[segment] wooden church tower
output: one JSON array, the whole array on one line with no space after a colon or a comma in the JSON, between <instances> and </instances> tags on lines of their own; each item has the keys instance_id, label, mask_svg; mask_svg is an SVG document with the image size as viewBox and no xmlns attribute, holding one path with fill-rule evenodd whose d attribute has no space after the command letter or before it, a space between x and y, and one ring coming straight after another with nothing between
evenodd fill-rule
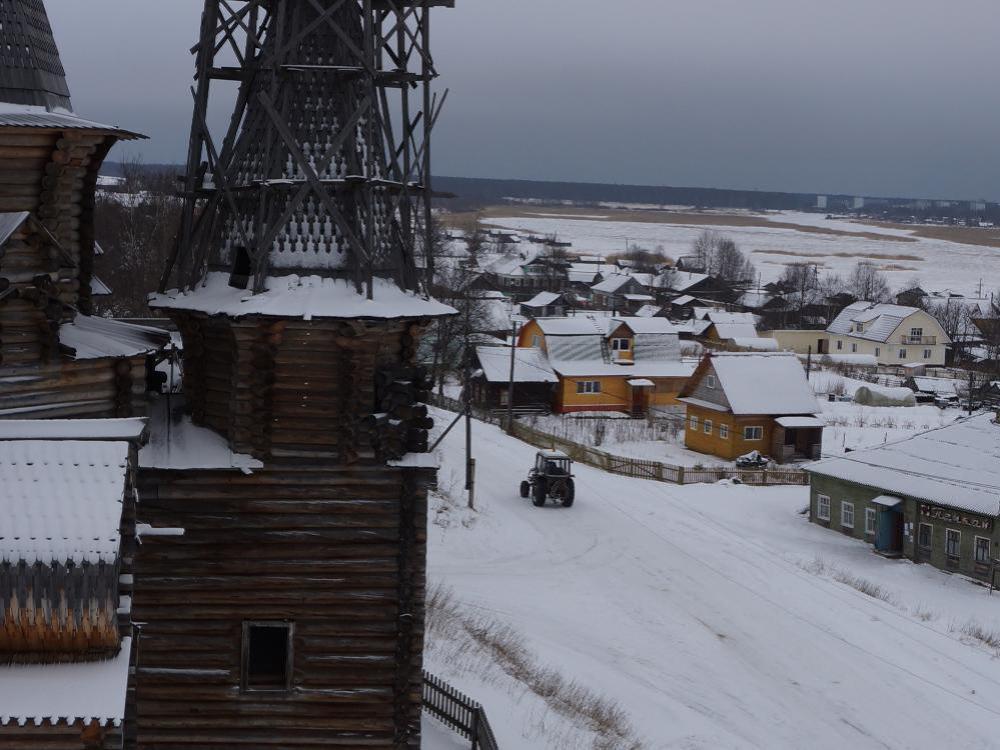
<instances>
[{"instance_id":1,"label":"wooden church tower","mask_svg":"<svg viewBox=\"0 0 1000 750\"><path fill-rule=\"evenodd\" d=\"M427 451L426 381L415 361L420 334L436 317L455 312L425 296L430 208L430 132L441 105L429 88L436 75L428 48L430 8L452 0L206 0L201 23L183 221L176 256L150 306L169 315L182 333L185 415L171 418L213 438L179 443L143 467L139 476L141 521L177 532L143 540L136 568L133 617L140 626L133 712L138 748L419 748L425 585L426 494L437 473ZM225 133L211 133L208 113L227 84L236 104Z\"/></svg>"}]
</instances>

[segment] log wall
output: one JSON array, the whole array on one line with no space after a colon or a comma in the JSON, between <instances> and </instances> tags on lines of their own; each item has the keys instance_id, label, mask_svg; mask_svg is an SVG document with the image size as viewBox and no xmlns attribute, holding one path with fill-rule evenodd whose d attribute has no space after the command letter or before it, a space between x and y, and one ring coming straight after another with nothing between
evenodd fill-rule
<instances>
[{"instance_id":1,"label":"log wall","mask_svg":"<svg viewBox=\"0 0 1000 750\"><path fill-rule=\"evenodd\" d=\"M0 747L4 750L116 750L122 746L122 732L120 727L109 726L85 725L81 722L54 724L47 721L40 726L28 725L22 727L15 724L0 726Z\"/></svg>"},{"instance_id":2,"label":"log wall","mask_svg":"<svg viewBox=\"0 0 1000 750\"><path fill-rule=\"evenodd\" d=\"M283 320L270 318L230 319L176 311L173 315L184 338L184 390L194 421L227 435L232 449L257 456L266 466L248 476L231 470L145 470L140 473L140 520L153 525L186 529L183 536L153 538L143 543L137 564L133 617L140 627L134 713L139 735L134 746L143 750L334 747L400 749L419 747L426 543L426 496L435 470L391 468L386 461L427 447L426 383L412 363L416 338L426 321ZM295 623L291 690L263 694L241 690L243 623L275 620Z\"/></svg>"}]
</instances>

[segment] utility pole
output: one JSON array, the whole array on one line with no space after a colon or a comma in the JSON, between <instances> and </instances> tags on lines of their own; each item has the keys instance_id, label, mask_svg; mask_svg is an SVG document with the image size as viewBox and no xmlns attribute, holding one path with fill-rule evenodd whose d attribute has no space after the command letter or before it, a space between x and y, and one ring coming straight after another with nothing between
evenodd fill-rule
<instances>
[{"instance_id":1,"label":"utility pole","mask_svg":"<svg viewBox=\"0 0 1000 750\"><path fill-rule=\"evenodd\" d=\"M974 379L975 372L971 370L969 372L968 397L967 407L968 411L968 415L971 416L973 412L973 401Z\"/></svg>"},{"instance_id":2,"label":"utility pole","mask_svg":"<svg viewBox=\"0 0 1000 750\"><path fill-rule=\"evenodd\" d=\"M513 435L513 408L514 392L515 370L515 358L518 332L517 320L512 321L512 327L511 350L507 402L506 430L509 435Z\"/></svg>"},{"instance_id":3,"label":"utility pole","mask_svg":"<svg viewBox=\"0 0 1000 750\"><path fill-rule=\"evenodd\" d=\"M463 395L466 424L466 477L465 488L468 493L468 507L474 510L474 487L475 461L472 455L472 425L471 402L471 343L470 339L471 319L471 297L467 284L465 290L464 377Z\"/></svg>"},{"instance_id":4,"label":"utility pole","mask_svg":"<svg viewBox=\"0 0 1000 750\"><path fill-rule=\"evenodd\" d=\"M813 346L809 345L807 353L807 366L806 371L807 381L811 379L811 371L812 351L812 347Z\"/></svg>"}]
</instances>

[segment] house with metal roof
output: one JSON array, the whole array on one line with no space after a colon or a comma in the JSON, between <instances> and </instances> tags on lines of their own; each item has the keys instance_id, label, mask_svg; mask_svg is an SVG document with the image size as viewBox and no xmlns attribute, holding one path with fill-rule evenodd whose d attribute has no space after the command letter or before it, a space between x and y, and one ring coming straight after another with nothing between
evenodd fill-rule
<instances>
[{"instance_id":1,"label":"house with metal roof","mask_svg":"<svg viewBox=\"0 0 1000 750\"><path fill-rule=\"evenodd\" d=\"M757 352L708 352L682 391L678 400L686 405L685 445L690 449L730 460L755 450L781 463L800 458L818 458L821 452L824 422L816 415L821 410L798 358L794 353Z\"/></svg>"},{"instance_id":2,"label":"house with metal roof","mask_svg":"<svg viewBox=\"0 0 1000 750\"><path fill-rule=\"evenodd\" d=\"M983 580L992 580L996 561L1000 554L1000 424L991 412L967 418L898 441L829 458L806 467L811 480L809 521L871 544L874 550L887 556L902 557Z\"/></svg>"},{"instance_id":3,"label":"house with metal roof","mask_svg":"<svg viewBox=\"0 0 1000 750\"><path fill-rule=\"evenodd\" d=\"M676 397L687 378L694 369L695 363L681 358L679 335L672 323L664 318L579 316L563 318L541 318L530 321L520 332L518 347L533 347L541 353L558 379L552 410L560 413L584 411L619 411L639 416L651 409L677 407Z\"/></svg>"},{"instance_id":4,"label":"house with metal roof","mask_svg":"<svg viewBox=\"0 0 1000 750\"><path fill-rule=\"evenodd\" d=\"M935 317L919 308L859 301L845 307L828 327L825 350L819 353L840 354L872 354L880 365L902 365L913 363L928 365L944 365L948 346L953 342Z\"/></svg>"}]
</instances>

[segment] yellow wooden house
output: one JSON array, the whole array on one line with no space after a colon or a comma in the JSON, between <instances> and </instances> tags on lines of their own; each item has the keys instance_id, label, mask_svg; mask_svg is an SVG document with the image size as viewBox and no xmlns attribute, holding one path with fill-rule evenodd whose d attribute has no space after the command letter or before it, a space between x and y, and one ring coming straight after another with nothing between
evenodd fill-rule
<instances>
[{"instance_id":1,"label":"yellow wooden house","mask_svg":"<svg viewBox=\"0 0 1000 750\"><path fill-rule=\"evenodd\" d=\"M518 346L540 348L558 379L553 408L558 413L589 411L618 411L640 416L652 408L678 406L677 397L696 364L681 358L678 332L667 319L660 318L578 316L580 317L540 318L529 321L520 332Z\"/></svg>"},{"instance_id":2,"label":"yellow wooden house","mask_svg":"<svg viewBox=\"0 0 1000 750\"><path fill-rule=\"evenodd\" d=\"M702 360L681 393L679 400L686 405L685 446L692 450L730 460L755 450L781 463L798 458L820 458L824 422L816 415L821 409L807 380L801 363L795 354L763 352L709 352Z\"/></svg>"}]
</instances>

